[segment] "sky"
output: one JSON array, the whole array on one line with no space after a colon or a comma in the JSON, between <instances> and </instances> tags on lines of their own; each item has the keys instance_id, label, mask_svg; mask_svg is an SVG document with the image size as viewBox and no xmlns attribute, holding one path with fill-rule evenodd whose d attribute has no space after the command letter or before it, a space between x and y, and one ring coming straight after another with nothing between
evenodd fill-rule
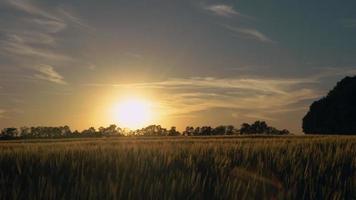
<instances>
[{"instance_id":1,"label":"sky","mask_svg":"<svg viewBox=\"0 0 356 200\"><path fill-rule=\"evenodd\" d=\"M252 0L219 1L201 0L108 0L104 1L90 0L0 0L0 127L21 126L51 126L68 125L73 129L104 126L114 123L120 124L112 113L116 105L124 99L136 98L149 102L155 115L150 122L168 127L175 125L181 130L188 126L231 124L239 127L241 123L262 120L278 128L285 128L295 133L301 133L301 122L311 103L324 96L342 77L356 75L356 2L352 0L295 1L273 0L262 1Z\"/></svg>"}]
</instances>

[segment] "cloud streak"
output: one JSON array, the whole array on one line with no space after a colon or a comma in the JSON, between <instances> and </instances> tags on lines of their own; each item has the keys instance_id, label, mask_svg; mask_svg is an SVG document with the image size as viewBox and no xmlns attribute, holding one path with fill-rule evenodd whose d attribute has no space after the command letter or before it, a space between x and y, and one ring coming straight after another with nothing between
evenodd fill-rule
<instances>
[{"instance_id":1,"label":"cloud streak","mask_svg":"<svg viewBox=\"0 0 356 200\"><path fill-rule=\"evenodd\" d=\"M17 34L7 34L6 37L7 39L3 41L0 41L1 46L0 49L11 54L12 55L32 57L40 58L45 60L68 61L73 59L66 55L56 52L49 48L42 48L37 45L49 45L51 48L55 44L55 40L52 36L41 33L36 33L26 34L21 33ZM20 59L21 60L24 58Z\"/></svg>"},{"instance_id":2,"label":"cloud streak","mask_svg":"<svg viewBox=\"0 0 356 200\"><path fill-rule=\"evenodd\" d=\"M26 69L25 73L34 72L37 74L28 75L28 77L44 80L59 84L67 84L63 76L58 73L52 64L55 63L58 65L78 61L63 50L60 43L60 33L67 30L72 26L90 29L81 19L62 7L46 7L34 1L26 0L6 0L3 2L12 12L16 13L12 18L11 22L4 21L4 25L8 28L0 30L0 54L12 62L15 66Z\"/></svg>"},{"instance_id":3,"label":"cloud streak","mask_svg":"<svg viewBox=\"0 0 356 200\"><path fill-rule=\"evenodd\" d=\"M233 32L239 35L240 36L250 39L252 39L265 43L273 43L275 42L263 33L257 30L258 29L250 28L245 28L235 27L227 25L224 25L224 27Z\"/></svg>"},{"instance_id":4,"label":"cloud streak","mask_svg":"<svg viewBox=\"0 0 356 200\"><path fill-rule=\"evenodd\" d=\"M58 21L62 21L57 17L55 16L34 5L28 1L24 0L7 0L6 3L19 10L29 14L32 15L38 16L52 20Z\"/></svg>"},{"instance_id":5,"label":"cloud streak","mask_svg":"<svg viewBox=\"0 0 356 200\"><path fill-rule=\"evenodd\" d=\"M162 110L166 110L168 114L173 116L189 114L219 108L233 110L246 115L252 112L256 115L262 115L269 116L268 111L273 110L283 112L292 112L296 110L292 105L307 100L313 99L319 97L320 93L314 89L301 87L302 84L313 84L319 81L315 79L277 79L255 78L226 78L204 77L195 77L191 78L178 78L157 82L138 83L128 84L115 84L111 85L101 84L87 84L86 86L104 87L109 86L128 89L151 89L160 91L160 103Z\"/></svg>"},{"instance_id":6,"label":"cloud streak","mask_svg":"<svg viewBox=\"0 0 356 200\"><path fill-rule=\"evenodd\" d=\"M79 26L88 30L93 31L94 29L94 28L88 25L84 22L77 16L74 16L76 15L72 13L67 10L63 9L64 8L60 8L59 7L58 12L62 17L63 18L68 21L74 24L79 25Z\"/></svg>"},{"instance_id":7,"label":"cloud streak","mask_svg":"<svg viewBox=\"0 0 356 200\"><path fill-rule=\"evenodd\" d=\"M52 33L57 33L62 31L66 29L67 28L67 24L65 22L61 21L56 21L43 19L37 18L32 18L30 19L26 19L26 21L30 23L32 27L43 32Z\"/></svg>"},{"instance_id":8,"label":"cloud streak","mask_svg":"<svg viewBox=\"0 0 356 200\"><path fill-rule=\"evenodd\" d=\"M318 87L325 78L337 77L355 73L355 69L349 68L329 68L323 70L315 75L301 78L289 78L241 77L222 78L214 77L171 78L163 81L134 83L128 84L86 84L83 86L92 87L113 87L121 90L156 91L159 95L158 103L159 107L168 117L177 117L196 116L202 113L212 111L217 109L226 113L230 113L235 118L241 120L255 120L259 119L266 120L277 120L282 115L305 112L312 101L324 95L326 91L321 91Z\"/></svg>"},{"instance_id":9,"label":"cloud streak","mask_svg":"<svg viewBox=\"0 0 356 200\"><path fill-rule=\"evenodd\" d=\"M204 10L205 9L217 15L225 17L239 16L243 16L238 12L231 6L223 4L217 4L215 5L204 6Z\"/></svg>"},{"instance_id":10,"label":"cloud streak","mask_svg":"<svg viewBox=\"0 0 356 200\"><path fill-rule=\"evenodd\" d=\"M266 35L263 33L254 28L236 27L228 25L222 25L228 30L233 32L239 36L250 39L252 39L265 43L274 43L274 41ZM226 17L238 16L242 17L251 18L251 17L243 15L239 12L235 10L232 6L224 4L217 4L213 5L203 6L204 9L209 11L216 15Z\"/></svg>"},{"instance_id":11,"label":"cloud streak","mask_svg":"<svg viewBox=\"0 0 356 200\"><path fill-rule=\"evenodd\" d=\"M48 81L59 84L67 84L67 83L64 79L59 73L55 71L53 67L48 65L40 65L35 68L35 69L37 72L34 76L34 77L39 79Z\"/></svg>"}]
</instances>

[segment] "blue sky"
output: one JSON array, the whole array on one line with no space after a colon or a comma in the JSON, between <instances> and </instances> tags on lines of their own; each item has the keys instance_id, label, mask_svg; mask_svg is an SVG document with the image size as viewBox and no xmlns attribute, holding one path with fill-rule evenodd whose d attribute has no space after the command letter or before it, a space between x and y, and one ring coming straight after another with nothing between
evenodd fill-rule
<instances>
[{"instance_id":1,"label":"blue sky","mask_svg":"<svg viewBox=\"0 0 356 200\"><path fill-rule=\"evenodd\" d=\"M66 124L78 129L115 123L107 113L113 103L126 96L137 95L155 102L160 117L154 122L166 126L177 125L180 129L187 125L206 125L231 124L238 126L243 122L251 122L255 120L265 120L270 124L300 133L301 121L311 102L325 95L343 76L356 74L356 2L351 0L339 1L298 1L290 2L279 0L257 1L252 0L226 1L165 1L147 0L105 1L83 0L69 1L1 0L0 8L0 127L31 125L61 125Z\"/></svg>"}]
</instances>

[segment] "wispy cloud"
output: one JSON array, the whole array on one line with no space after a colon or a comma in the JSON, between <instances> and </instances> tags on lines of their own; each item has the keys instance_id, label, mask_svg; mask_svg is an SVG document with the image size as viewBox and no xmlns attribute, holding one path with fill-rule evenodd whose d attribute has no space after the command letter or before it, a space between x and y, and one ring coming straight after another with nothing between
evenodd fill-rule
<instances>
[{"instance_id":1,"label":"wispy cloud","mask_svg":"<svg viewBox=\"0 0 356 200\"><path fill-rule=\"evenodd\" d=\"M241 14L232 7L232 6L224 4L217 4L215 5L210 5L204 6L204 10L205 9L217 15L226 17L237 16L241 16Z\"/></svg>"},{"instance_id":2,"label":"wispy cloud","mask_svg":"<svg viewBox=\"0 0 356 200\"><path fill-rule=\"evenodd\" d=\"M40 31L50 33L57 33L66 29L67 28L67 24L65 22L61 21L48 20L44 19L36 18L31 18L29 19L24 19L28 22L29 22L32 27L35 28Z\"/></svg>"},{"instance_id":3,"label":"wispy cloud","mask_svg":"<svg viewBox=\"0 0 356 200\"><path fill-rule=\"evenodd\" d=\"M306 111L311 101L320 97L325 94L325 91L321 91L318 87L324 78L328 78L338 76L342 76L355 72L355 69L338 69L331 68L312 76L296 78L281 78L273 77L269 78L261 77L233 77L229 78L207 77L171 78L163 81L134 83L128 84L85 84L85 86L92 87L114 87L118 89L131 90L147 90L156 91L159 95L158 104L161 110L170 117L191 116L200 113L210 111L216 109L228 111L234 114L235 118L243 120L252 119L250 120L260 119L269 120L278 119L278 116L290 113Z\"/></svg>"},{"instance_id":4,"label":"wispy cloud","mask_svg":"<svg viewBox=\"0 0 356 200\"><path fill-rule=\"evenodd\" d=\"M224 24L223 23L223 27L237 34L242 37L258 40L258 41L266 43L273 43L274 41L267 36L265 34L254 28L237 27ZM217 15L225 17L240 16L247 18L252 18L250 17L242 14L234 9L232 6L224 4L215 4L213 5L207 5L203 6L204 9L209 11Z\"/></svg>"},{"instance_id":5,"label":"wispy cloud","mask_svg":"<svg viewBox=\"0 0 356 200\"><path fill-rule=\"evenodd\" d=\"M40 65L34 68L37 72L34 76L34 77L39 79L48 81L60 84L67 84L67 83L64 79L59 73L55 71L53 67L48 65Z\"/></svg>"},{"instance_id":6,"label":"wispy cloud","mask_svg":"<svg viewBox=\"0 0 356 200\"><path fill-rule=\"evenodd\" d=\"M224 27L233 32L243 37L250 38L248 39L253 39L257 40L261 42L268 43L273 43L275 42L263 33L255 29L251 28L245 28L237 27L226 25L224 25Z\"/></svg>"},{"instance_id":7,"label":"wispy cloud","mask_svg":"<svg viewBox=\"0 0 356 200\"><path fill-rule=\"evenodd\" d=\"M68 61L73 59L66 55L64 55L49 48L38 47L38 45L47 45L51 46L55 43L55 39L49 35L44 34L40 33L34 33L28 34L21 33L17 34L6 34L6 40L0 41L1 46L0 49L13 55L35 57L47 60L62 60Z\"/></svg>"},{"instance_id":8,"label":"wispy cloud","mask_svg":"<svg viewBox=\"0 0 356 200\"><path fill-rule=\"evenodd\" d=\"M68 21L77 25L78 25L83 28L93 31L95 29L87 24L88 23L83 22L83 20L74 14L74 13L67 10L63 8L59 8L58 11L58 12L62 17L63 18Z\"/></svg>"},{"instance_id":9,"label":"wispy cloud","mask_svg":"<svg viewBox=\"0 0 356 200\"><path fill-rule=\"evenodd\" d=\"M6 0L5 2L16 11L30 15L23 18L21 14L14 18L9 29L3 30L0 33L4 36L0 42L0 51L7 53L14 58L14 62L20 62L26 58L30 58L35 61L39 59L43 62L54 60L64 60L66 61L71 60L70 56L65 55L57 51L56 46L56 36L54 34L65 30L67 26L66 22L58 16L47 11L47 10L36 5L32 1L24 0ZM30 63L26 63L26 65L31 65Z\"/></svg>"},{"instance_id":10,"label":"wispy cloud","mask_svg":"<svg viewBox=\"0 0 356 200\"><path fill-rule=\"evenodd\" d=\"M60 33L67 31L69 28L76 27L88 29L91 28L72 12L62 7L51 7L45 4L40 4L40 2L28 0L4 0L2 3L14 13L11 22L3 22L6 28L0 30L0 54L15 64L11 65L26 69L25 73L35 72L36 74L27 75L31 79L36 78L60 84L67 84L63 77L55 69L52 64L54 63L63 65L64 63L77 62L78 59L67 53L61 46Z\"/></svg>"},{"instance_id":11,"label":"wispy cloud","mask_svg":"<svg viewBox=\"0 0 356 200\"><path fill-rule=\"evenodd\" d=\"M24 31L20 33L10 33L6 34L7 40L7 41L19 43L36 44L51 45L55 45L56 43L56 39L52 36L48 34L44 33L34 32L28 31Z\"/></svg>"},{"instance_id":12,"label":"wispy cloud","mask_svg":"<svg viewBox=\"0 0 356 200\"><path fill-rule=\"evenodd\" d=\"M48 12L47 9L42 8L39 6L34 4L34 2L27 0L6 0L6 3L16 9L25 12L33 17L29 19L33 22L36 23L46 29L50 32L55 33L60 31L66 28L68 23L72 23L88 29L93 29L85 23L77 16L71 12L61 7L51 12Z\"/></svg>"},{"instance_id":13,"label":"wispy cloud","mask_svg":"<svg viewBox=\"0 0 356 200\"><path fill-rule=\"evenodd\" d=\"M302 88L300 85L309 83L310 84L318 82L314 79L277 79L255 78L226 78L204 77L196 77L192 78L177 78L159 82L138 83L128 84L115 84L111 85L101 84L89 84L86 86L98 86L96 87L111 86L120 88L141 89L156 89L160 91L160 104L163 110L167 111L169 115L181 115L208 110L216 108L223 108L233 110L237 110L241 113L247 113L251 112L263 114L269 110L283 110L287 111L289 105L320 96L318 91L308 88Z\"/></svg>"},{"instance_id":14,"label":"wispy cloud","mask_svg":"<svg viewBox=\"0 0 356 200\"><path fill-rule=\"evenodd\" d=\"M48 19L59 21L61 21L59 18L54 15L49 13L42 9L37 6L34 5L33 2L28 1L30 0L6 0L6 4L7 3L17 9L32 15L39 16Z\"/></svg>"},{"instance_id":15,"label":"wispy cloud","mask_svg":"<svg viewBox=\"0 0 356 200\"><path fill-rule=\"evenodd\" d=\"M222 89L224 88L237 89L254 90L278 93L283 93L283 90L280 89L279 86L283 86L285 87L291 85L303 83L313 83L317 80L297 79L272 79L240 78L225 78L203 77L193 77L188 79L180 78L173 78L166 81L145 83L123 84L112 84L109 86L122 87L126 87L147 88L158 89L162 88L169 89L200 88L200 89L207 88L213 88ZM109 85L103 84L89 84L89 86L107 86Z\"/></svg>"}]
</instances>

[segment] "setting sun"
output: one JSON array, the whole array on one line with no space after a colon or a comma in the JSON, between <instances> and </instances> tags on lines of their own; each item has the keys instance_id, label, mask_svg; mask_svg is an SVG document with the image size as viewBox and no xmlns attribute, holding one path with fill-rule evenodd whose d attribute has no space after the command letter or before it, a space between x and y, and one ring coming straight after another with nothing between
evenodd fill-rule
<instances>
[{"instance_id":1,"label":"setting sun","mask_svg":"<svg viewBox=\"0 0 356 200\"><path fill-rule=\"evenodd\" d=\"M204 0L112 0L106 1L84 0L0 0L0 199L54 199L123 199L127 200L144 199L277 199L356 199L356 0L296 1Z\"/></svg>"},{"instance_id":2,"label":"setting sun","mask_svg":"<svg viewBox=\"0 0 356 200\"><path fill-rule=\"evenodd\" d=\"M146 100L142 99L129 98L117 103L114 108L113 111L113 117L116 122L124 127L132 129L140 128L149 124L153 119L152 111L151 106L152 106L150 102Z\"/></svg>"}]
</instances>

